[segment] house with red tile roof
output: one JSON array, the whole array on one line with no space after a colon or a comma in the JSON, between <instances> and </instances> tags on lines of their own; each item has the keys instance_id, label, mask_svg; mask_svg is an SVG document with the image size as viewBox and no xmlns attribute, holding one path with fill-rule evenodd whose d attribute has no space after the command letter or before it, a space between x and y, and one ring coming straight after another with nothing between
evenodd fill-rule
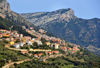
<instances>
[{"instance_id":1,"label":"house with red tile roof","mask_svg":"<svg viewBox=\"0 0 100 68\"><path fill-rule=\"evenodd\" d=\"M53 54L53 52L49 51L51 52L48 52L49 55Z\"/></svg>"},{"instance_id":2,"label":"house with red tile roof","mask_svg":"<svg viewBox=\"0 0 100 68\"><path fill-rule=\"evenodd\" d=\"M56 41L61 44L61 39L59 38L58 37Z\"/></svg>"},{"instance_id":3,"label":"house with red tile roof","mask_svg":"<svg viewBox=\"0 0 100 68\"><path fill-rule=\"evenodd\" d=\"M22 55L23 54L29 53L29 51L21 51Z\"/></svg>"},{"instance_id":4,"label":"house with red tile roof","mask_svg":"<svg viewBox=\"0 0 100 68\"><path fill-rule=\"evenodd\" d=\"M67 46L67 50L72 50L72 48L68 47Z\"/></svg>"},{"instance_id":5,"label":"house with red tile roof","mask_svg":"<svg viewBox=\"0 0 100 68\"><path fill-rule=\"evenodd\" d=\"M80 52L80 54L83 54L83 52Z\"/></svg>"},{"instance_id":6,"label":"house with red tile roof","mask_svg":"<svg viewBox=\"0 0 100 68\"><path fill-rule=\"evenodd\" d=\"M45 42L46 45L50 45L50 42Z\"/></svg>"},{"instance_id":7,"label":"house with red tile roof","mask_svg":"<svg viewBox=\"0 0 100 68\"><path fill-rule=\"evenodd\" d=\"M38 57L37 53L36 55L35 53L34 57Z\"/></svg>"},{"instance_id":8,"label":"house with red tile roof","mask_svg":"<svg viewBox=\"0 0 100 68\"><path fill-rule=\"evenodd\" d=\"M29 36L25 36L23 37L27 40L31 40L31 37Z\"/></svg>"},{"instance_id":9,"label":"house with red tile roof","mask_svg":"<svg viewBox=\"0 0 100 68\"><path fill-rule=\"evenodd\" d=\"M38 55L39 57L43 55L43 53L39 53Z\"/></svg>"},{"instance_id":10,"label":"house with red tile roof","mask_svg":"<svg viewBox=\"0 0 100 68\"><path fill-rule=\"evenodd\" d=\"M60 52L58 51L52 51L53 53L58 54Z\"/></svg>"},{"instance_id":11,"label":"house with red tile roof","mask_svg":"<svg viewBox=\"0 0 100 68\"><path fill-rule=\"evenodd\" d=\"M63 47L60 48L64 51L67 51L67 49L65 46Z\"/></svg>"},{"instance_id":12,"label":"house with red tile roof","mask_svg":"<svg viewBox=\"0 0 100 68\"><path fill-rule=\"evenodd\" d=\"M3 34L4 37L10 37L10 34L8 33Z\"/></svg>"},{"instance_id":13,"label":"house with red tile roof","mask_svg":"<svg viewBox=\"0 0 100 68\"><path fill-rule=\"evenodd\" d=\"M45 52L45 54L48 54L48 52Z\"/></svg>"},{"instance_id":14,"label":"house with red tile roof","mask_svg":"<svg viewBox=\"0 0 100 68\"><path fill-rule=\"evenodd\" d=\"M73 47L73 51L79 51L79 48L77 47Z\"/></svg>"},{"instance_id":15,"label":"house with red tile roof","mask_svg":"<svg viewBox=\"0 0 100 68\"><path fill-rule=\"evenodd\" d=\"M7 31L5 32L10 34L11 32L12 31Z\"/></svg>"},{"instance_id":16,"label":"house with red tile roof","mask_svg":"<svg viewBox=\"0 0 100 68\"><path fill-rule=\"evenodd\" d=\"M39 29L40 34L41 33L45 33L46 32L42 29Z\"/></svg>"},{"instance_id":17,"label":"house with red tile roof","mask_svg":"<svg viewBox=\"0 0 100 68\"><path fill-rule=\"evenodd\" d=\"M8 30L0 29L1 32L6 32Z\"/></svg>"},{"instance_id":18,"label":"house with red tile roof","mask_svg":"<svg viewBox=\"0 0 100 68\"><path fill-rule=\"evenodd\" d=\"M29 28L32 30L35 28L31 27Z\"/></svg>"},{"instance_id":19,"label":"house with red tile roof","mask_svg":"<svg viewBox=\"0 0 100 68\"><path fill-rule=\"evenodd\" d=\"M0 38L3 37L3 34L0 34Z\"/></svg>"},{"instance_id":20,"label":"house with red tile roof","mask_svg":"<svg viewBox=\"0 0 100 68\"><path fill-rule=\"evenodd\" d=\"M72 55L74 53L76 53L76 51L72 51Z\"/></svg>"},{"instance_id":21,"label":"house with red tile roof","mask_svg":"<svg viewBox=\"0 0 100 68\"><path fill-rule=\"evenodd\" d=\"M58 41L56 39L52 39L53 43L54 42Z\"/></svg>"},{"instance_id":22,"label":"house with red tile roof","mask_svg":"<svg viewBox=\"0 0 100 68\"><path fill-rule=\"evenodd\" d=\"M42 36L37 36L40 41L41 37Z\"/></svg>"}]
</instances>

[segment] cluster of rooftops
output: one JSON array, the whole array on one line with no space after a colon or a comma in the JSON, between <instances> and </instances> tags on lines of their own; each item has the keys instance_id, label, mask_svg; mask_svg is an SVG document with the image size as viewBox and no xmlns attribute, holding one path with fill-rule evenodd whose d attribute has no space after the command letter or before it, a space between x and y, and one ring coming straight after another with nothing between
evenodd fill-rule
<instances>
[{"instance_id":1,"label":"cluster of rooftops","mask_svg":"<svg viewBox=\"0 0 100 68\"><path fill-rule=\"evenodd\" d=\"M4 40L3 41L5 40L9 42L10 46L14 46L14 48L19 49L21 48L19 47L23 47L25 45L30 46L28 45L33 46L35 46L33 44L35 41L38 45L39 46L43 45L42 41L41 40L42 37L44 39L48 41L43 43L45 43L45 44L52 48L56 49L60 49L64 51L64 53L65 51L67 55L71 50L71 53L74 53L81 50L78 48L81 46L74 44L65 42L65 40L60 40L62 39L50 36L48 36L47 37L46 32L48 32L42 29L39 29L39 31L35 31L33 27L30 27L30 29L28 29L24 26L22 26L23 29L30 34L35 36L38 38L33 38L29 36L24 36L23 34L19 34L18 31L14 30L12 31L1 29L0 30L0 40ZM57 54L60 52L57 50L55 51L49 51L45 52L45 54L49 54L49 55L53 54ZM40 54L34 54L34 57L39 57L43 55L43 53L38 53ZM29 51L22 51L20 52L24 54L29 53ZM71 48L72 47L67 47L68 45L69 44L73 47ZM52 42L53 43L50 42L51 40Z\"/></svg>"}]
</instances>

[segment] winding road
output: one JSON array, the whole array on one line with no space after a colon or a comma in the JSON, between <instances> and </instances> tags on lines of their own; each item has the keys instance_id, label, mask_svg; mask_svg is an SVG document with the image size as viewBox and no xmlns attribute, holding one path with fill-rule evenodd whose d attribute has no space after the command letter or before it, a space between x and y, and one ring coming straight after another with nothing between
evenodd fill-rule
<instances>
[{"instance_id":1,"label":"winding road","mask_svg":"<svg viewBox=\"0 0 100 68\"><path fill-rule=\"evenodd\" d=\"M33 60L31 59L27 59L25 60L24 60L16 62L12 62L8 64L7 64L1 68L8 68L15 63L17 64L24 63L22 62Z\"/></svg>"}]
</instances>

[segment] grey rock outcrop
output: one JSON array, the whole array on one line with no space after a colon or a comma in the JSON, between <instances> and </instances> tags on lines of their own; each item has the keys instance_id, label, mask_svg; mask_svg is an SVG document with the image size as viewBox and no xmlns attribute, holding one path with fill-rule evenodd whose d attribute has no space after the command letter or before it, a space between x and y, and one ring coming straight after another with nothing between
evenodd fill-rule
<instances>
[{"instance_id":1,"label":"grey rock outcrop","mask_svg":"<svg viewBox=\"0 0 100 68\"><path fill-rule=\"evenodd\" d=\"M48 22L55 20L59 21L64 20L68 22L72 19L76 19L77 18L74 14L74 11L70 8L68 9L62 9L51 12L44 12L32 13L20 14L32 23L37 26L39 26L44 27L42 26L48 24Z\"/></svg>"},{"instance_id":2,"label":"grey rock outcrop","mask_svg":"<svg viewBox=\"0 0 100 68\"><path fill-rule=\"evenodd\" d=\"M14 22L15 22L15 24L29 26L33 24L28 21L23 17L19 14L16 13L10 9L10 4L6 1L8 0L3 0L1 1L0 2L0 15L2 18L6 18Z\"/></svg>"}]
</instances>

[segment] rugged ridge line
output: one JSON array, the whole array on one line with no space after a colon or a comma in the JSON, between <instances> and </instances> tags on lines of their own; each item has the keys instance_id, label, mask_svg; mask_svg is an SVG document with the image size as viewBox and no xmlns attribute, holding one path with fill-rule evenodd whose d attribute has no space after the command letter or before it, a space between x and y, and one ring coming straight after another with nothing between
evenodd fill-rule
<instances>
[{"instance_id":1,"label":"rugged ridge line","mask_svg":"<svg viewBox=\"0 0 100 68\"><path fill-rule=\"evenodd\" d=\"M77 18L74 14L74 11L70 8L66 9L62 9L50 12L44 12L32 13L20 14L32 23L37 26L40 26L45 25L49 22L54 20L61 21L59 20L64 20L68 22L72 19L76 19Z\"/></svg>"}]
</instances>

